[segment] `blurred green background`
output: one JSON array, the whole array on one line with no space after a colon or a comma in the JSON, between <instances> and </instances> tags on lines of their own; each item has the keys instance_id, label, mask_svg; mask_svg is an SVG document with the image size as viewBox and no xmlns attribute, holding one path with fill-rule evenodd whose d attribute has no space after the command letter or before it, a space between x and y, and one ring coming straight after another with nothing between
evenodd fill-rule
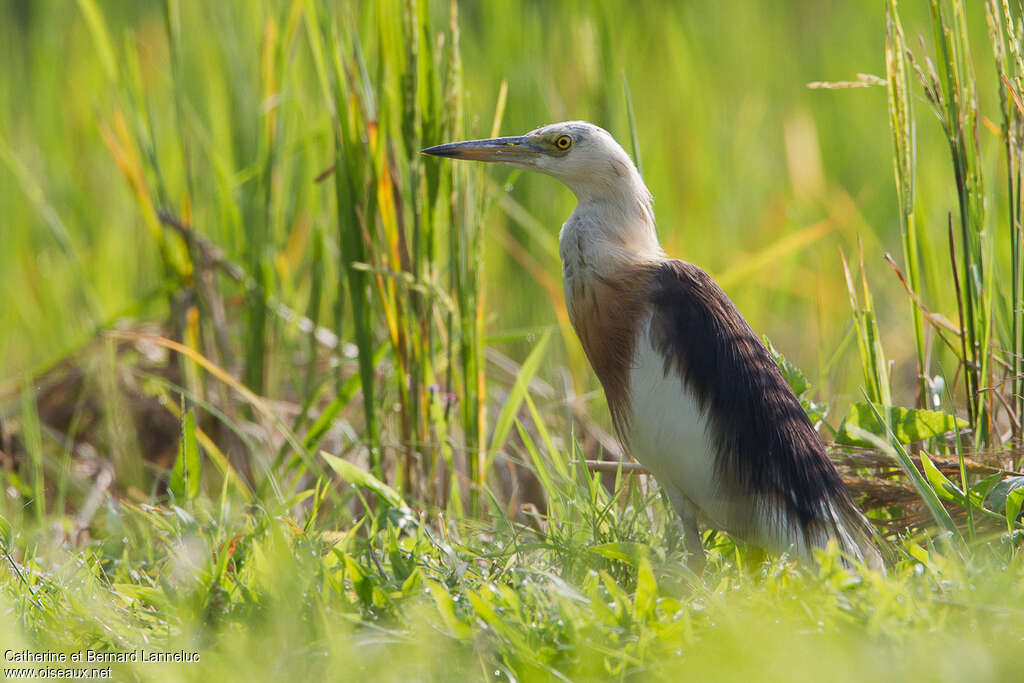
<instances>
[{"instance_id":1,"label":"blurred green background","mask_svg":"<svg viewBox=\"0 0 1024 683\"><path fill-rule=\"evenodd\" d=\"M467 135L487 135L502 80L509 85L502 133L518 133L550 121L579 118L602 124L630 149L623 79L629 79L644 176L653 194L661 239L670 255L696 262L718 278L754 326L801 366L831 400L857 399L859 378L838 249L853 257L861 237L888 355L897 362L897 402L913 404L909 305L881 254L900 252L884 89L812 90L808 82L854 80L858 73L883 74L884 10L877 2L565 2L467 2L460 5ZM148 297L161 282L157 246L103 137L127 104L112 84L112 72L138 85L135 97L146 98L155 147L172 205L187 194L175 112L178 105L189 132L196 226L241 261L248 210L242 197L258 160L258 130L266 110L259 80L263 3L183 3L180 100L174 100L162 2L98 2L113 45L138 52L137 70L96 46L87 14L67 0L6 0L0 4L0 287L6 295L0 314L0 377L10 379L61 356L100 323L118 316L159 317L165 298ZM523 357L531 338L502 342L503 332L553 324L556 305L523 258L560 279L553 241L521 226L527 220L553 238L574 205L571 194L552 180L495 169L488 174L507 194L486 213L486 332L513 357ZM281 161L302 181L287 189L270 229L274 250L303 249L302 234L310 222L327 220L325 190L312 179L331 163L330 124L304 42L299 40L289 62L290 79L277 108L282 117ZM937 127L924 124L918 132L923 230L944 240L945 213L955 208L946 147ZM276 282L282 299L302 311L307 295L301 257ZM910 39L928 29L924 6L903 9ZM982 88L993 86L989 54L976 55ZM564 350L549 354L546 372L566 362ZM448 6L436 1L432 10L443 27ZM999 152L999 139L982 140L990 158ZM509 239L525 247L525 256L507 249ZM508 199L521 208L509 218ZM992 93L983 91L983 114ZM971 19L984 31L979 11Z\"/></svg>"}]
</instances>

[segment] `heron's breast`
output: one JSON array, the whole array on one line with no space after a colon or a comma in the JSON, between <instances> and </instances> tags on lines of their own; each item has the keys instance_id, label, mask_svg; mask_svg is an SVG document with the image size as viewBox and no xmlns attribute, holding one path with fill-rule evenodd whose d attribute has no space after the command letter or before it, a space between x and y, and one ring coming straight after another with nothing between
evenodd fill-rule
<instances>
[{"instance_id":1,"label":"heron's breast","mask_svg":"<svg viewBox=\"0 0 1024 683\"><path fill-rule=\"evenodd\" d=\"M628 418L630 373L643 320L649 316L649 273L641 269L603 274L585 264L564 261L564 281L566 302L571 321L590 363L603 387L616 430L623 439Z\"/></svg>"}]
</instances>

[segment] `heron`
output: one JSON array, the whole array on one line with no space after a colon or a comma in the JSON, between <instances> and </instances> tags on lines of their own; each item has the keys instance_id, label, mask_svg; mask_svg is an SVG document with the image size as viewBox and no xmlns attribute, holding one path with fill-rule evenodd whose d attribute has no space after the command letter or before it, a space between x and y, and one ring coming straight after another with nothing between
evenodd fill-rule
<instances>
[{"instance_id":1,"label":"heron","mask_svg":"<svg viewBox=\"0 0 1024 683\"><path fill-rule=\"evenodd\" d=\"M766 551L807 558L834 539L846 561L881 567L873 529L852 499L814 427L763 342L717 283L697 265L667 257L657 237L651 195L632 159L607 131L583 120L545 125L523 135L447 143L421 150L424 155L496 163L552 176L570 188L578 205L560 229L559 244L565 298L572 325L604 391L616 436L625 449L653 475L680 519L689 565L700 572L707 562L698 523L720 529Z\"/></svg>"}]
</instances>

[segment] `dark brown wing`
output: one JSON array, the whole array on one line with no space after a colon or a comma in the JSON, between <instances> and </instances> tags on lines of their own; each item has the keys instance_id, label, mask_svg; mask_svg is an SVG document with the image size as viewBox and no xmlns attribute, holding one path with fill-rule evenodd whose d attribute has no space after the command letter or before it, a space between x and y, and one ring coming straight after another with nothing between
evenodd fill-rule
<instances>
[{"instance_id":1,"label":"dark brown wing","mask_svg":"<svg viewBox=\"0 0 1024 683\"><path fill-rule=\"evenodd\" d=\"M708 427L718 452L715 471L720 486L734 496L775 501L785 507L784 518L798 523L809 539L811 528L831 523L821 517L831 514L856 521L856 528L846 530L860 544L872 534L867 522L855 507L822 442L767 349L722 289L701 268L682 261L667 261L654 273L651 299L653 308L651 336L654 346L666 359L666 373L677 372L708 417Z\"/></svg>"}]
</instances>

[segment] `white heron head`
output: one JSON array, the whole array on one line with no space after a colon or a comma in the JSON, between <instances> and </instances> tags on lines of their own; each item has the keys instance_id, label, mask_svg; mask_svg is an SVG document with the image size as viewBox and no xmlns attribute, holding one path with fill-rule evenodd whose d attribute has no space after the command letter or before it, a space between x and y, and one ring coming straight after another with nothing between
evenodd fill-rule
<instances>
[{"instance_id":1,"label":"white heron head","mask_svg":"<svg viewBox=\"0 0 1024 683\"><path fill-rule=\"evenodd\" d=\"M422 154L451 158L499 163L522 169L544 173L554 177L569 187L580 200L639 193L649 196L630 157L608 132L598 126L582 121L570 121L546 125L520 136L503 137L442 144L422 150Z\"/></svg>"}]
</instances>

